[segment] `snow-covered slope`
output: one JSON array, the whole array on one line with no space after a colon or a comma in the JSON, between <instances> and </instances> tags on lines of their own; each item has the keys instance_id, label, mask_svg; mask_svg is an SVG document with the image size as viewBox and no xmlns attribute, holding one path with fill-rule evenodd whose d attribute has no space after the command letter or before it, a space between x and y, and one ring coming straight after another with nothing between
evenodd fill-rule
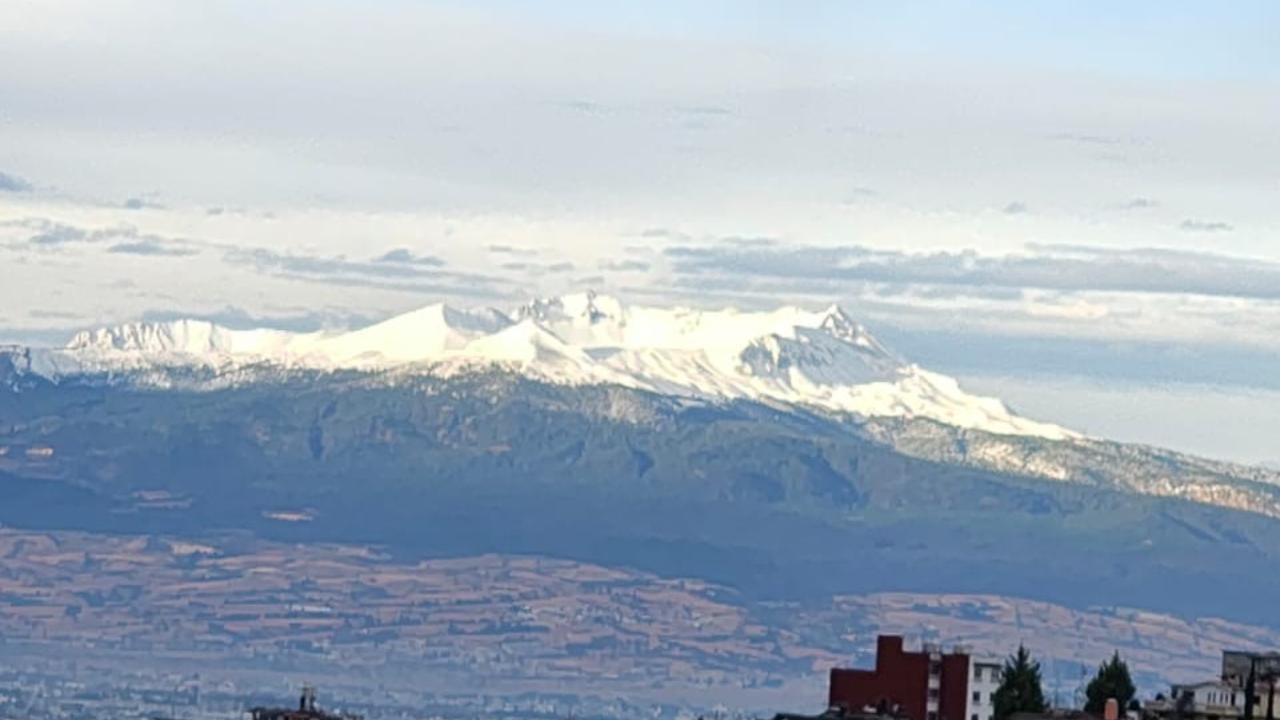
<instances>
[{"instance_id":1,"label":"snow-covered slope","mask_svg":"<svg viewBox=\"0 0 1280 720\"><path fill-rule=\"evenodd\" d=\"M478 365L498 364L537 378L563 384L611 383L672 395L698 398L767 400L871 417L926 418L959 427L1004 434L1064 439L1075 435L1060 427L1023 418L1009 411L999 400L967 394L954 379L910 365L887 349L836 306L815 312L789 306L768 312L627 306L613 298L588 293L533 301L508 313L491 309L467 311L436 304L351 332L292 333L274 330L232 330L198 320L132 324L80 333L64 348L31 353L31 370L52 378L100 371L142 379L160 377L167 368L206 367L235 378L235 368L260 365L328 370L347 368L422 373L453 372Z\"/></svg>"}]
</instances>

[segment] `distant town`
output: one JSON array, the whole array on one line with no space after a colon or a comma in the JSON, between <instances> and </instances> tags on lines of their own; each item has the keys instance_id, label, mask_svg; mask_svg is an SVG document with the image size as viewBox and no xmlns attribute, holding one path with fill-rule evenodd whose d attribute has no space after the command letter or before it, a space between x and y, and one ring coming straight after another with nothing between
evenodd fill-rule
<instances>
[{"instance_id":1,"label":"distant town","mask_svg":"<svg viewBox=\"0 0 1280 720\"><path fill-rule=\"evenodd\" d=\"M1044 689L1040 665L1024 646L1003 659L973 654L968 648L927 643L909 650L902 636L882 635L877 639L874 663L868 668L832 668L825 698L813 698L826 709L778 712L772 720L1138 720L1276 720L1280 652L1222 651L1219 676L1172 686L1149 697L1141 697L1126 661L1117 653L1102 661L1083 691L1082 703L1054 703ZM720 705L700 713L696 708L541 692L490 697L483 688L456 687L453 692L411 694L369 689L368 684L337 685L341 702L321 709L314 686L304 685L296 706L279 705L288 688L288 672L210 682L198 673L124 671L69 659L0 670L0 717L27 720L321 720L488 718L702 718L741 719L762 717L748 710Z\"/></svg>"},{"instance_id":2,"label":"distant town","mask_svg":"<svg viewBox=\"0 0 1280 720\"><path fill-rule=\"evenodd\" d=\"M1048 700L1043 688L1040 666L1023 646L1006 659L979 657L960 645L949 650L931 643L915 651L907 651L902 636L879 636L874 668L831 670L826 716L839 717L870 715L916 720L1033 720L1039 718L1116 720L1120 715L1136 720L1247 720L1276 718L1277 686L1280 681L1280 652L1263 653L1223 650L1220 676L1192 683L1174 685L1148 699L1140 698L1127 663L1116 653L1101 662L1095 675L1085 687L1083 707L1058 707Z\"/></svg>"}]
</instances>

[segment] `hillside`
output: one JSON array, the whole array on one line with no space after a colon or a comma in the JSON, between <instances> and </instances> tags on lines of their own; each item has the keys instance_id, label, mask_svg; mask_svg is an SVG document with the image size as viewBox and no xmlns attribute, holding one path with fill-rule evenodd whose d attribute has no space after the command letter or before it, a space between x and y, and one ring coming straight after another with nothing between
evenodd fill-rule
<instances>
[{"instance_id":1,"label":"hillside","mask_svg":"<svg viewBox=\"0 0 1280 720\"><path fill-rule=\"evenodd\" d=\"M752 402L705 403L612 386L569 387L496 371L439 377L297 371L292 375L216 389L186 390L10 378L0 396L0 472L5 473L0 521L13 526L188 534L236 528L278 540L380 543L405 556L432 557L493 552L532 553L718 582L760 599L798 599L880 591L975 592L1022 596L1074 605L1118 605L1270 623L1269 595L1280 588L1278 575L1257 571L1280 560L1280 524L1263 514L1137 492L1097 469L1093 482L1062 481L912 456L872 437L874 425L859 429L829 416ZM1273 499L1265 482L1231 480ZM1251 593L1219 592L1246 583Z\"/></svg>"}]
</instances>

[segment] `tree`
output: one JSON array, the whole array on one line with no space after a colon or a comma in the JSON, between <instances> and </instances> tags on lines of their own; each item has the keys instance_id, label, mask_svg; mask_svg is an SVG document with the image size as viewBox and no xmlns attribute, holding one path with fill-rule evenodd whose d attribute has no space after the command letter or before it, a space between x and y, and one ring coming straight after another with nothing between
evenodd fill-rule
<instances>
[{"instance_id":1,"label":"tree","mask_svg":"<svg viewBox=\"0 0 1280 720\"><path fill-rule=\"evenodd\" d=\"M1030 653L1024 646L1020 645L1016 653L1006 660L1000 685L994 695L994 720L1007 720L1017 713L1025 712L1034 713L1043 713L1047 708L1042 689L1040 664L1032 659Z\"/></svg>"},{"instance_id":2,"label":"tree","mask_svg":"<svg viewBox=\"0 0 1280 720\"><path fill-rule=\"evenodd\" d=\"M1128 708L1136 696L1136 689L1132 681L1127 664L1120 657L1116 651L1111 659L1101 664L1095 676L1087 686L1085 711L1099 716L1104 713L1107 700L1113 698L1117 699L1120 708Z\"/></svg>"}]
</instances>

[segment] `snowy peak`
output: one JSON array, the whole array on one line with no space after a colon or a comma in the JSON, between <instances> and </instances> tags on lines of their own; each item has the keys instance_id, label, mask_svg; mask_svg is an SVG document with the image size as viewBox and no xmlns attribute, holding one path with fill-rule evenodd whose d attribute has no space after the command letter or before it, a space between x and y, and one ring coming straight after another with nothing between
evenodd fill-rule
<instances>
[{"instance_id":1,"label":"snowy peak","mask_svg":"<svg viewBox=\"0 0 1280 720\"><path fill-rule=\"evenodd\" d=\"M891 379L905 371L907 364L882 345L863 327L854 321L838 306L833 305L822 313L812 314L796 308L786 308L778 312L785 318L775 332L751 341L739 354L744 372L757 377L772 377L786 381L794 380L794 375L801 374L807 382L818 384L857 384Z\"/></svg>"},{"instance_id":2,"label":"snowy peak","mask_svg":"<svg viewBox=\"0 0 1280 720\"><path fill-rule=\"evenodd\" d=\"M511 362L522 366L543 365L560 370L574 369L584 374L590 374L594 364L590 357L580 349L568 344L533 320L527 319L490 334L479 338L466 345L464 355L499 362Z\"/></svg>"},{"instance_id":3,"label":"snowy peak","mask_svg":"<svg viewBox=\"0 0 1280 720\"><path fill-rule=\"evenodd\" d=\"M306 350L318 363L335 365L412 363L435 359L463 350L473 341L506 328L512 323L505 315L493 310L469 311L456 309L443 304L434 304L361 329L324 339Z\"/></svg>"},{"instance_id":4,"label":"snowy peak","mask_svg":"<svg viewBox=\"0 0 1280 720\"><path fill-rule=\"evenodd\" d=\"M819 329L838 339L865 349L870 354L893 360L897 364L901 365L906 363L898 358L870 334L865 327L854 321L837 305L832 305L823 313Z\"/></svg>"},{"instance_id":5,"label":"snowy peak","mask_svg":"<svg viewBox=\"0 0 1280 720\"><path fill-rule=\"evenodd\" d=\"M120 356L170 358L174 356L203 357L230 355L263 355L272 354L301 336L290 332L267 329L233 330L204 320L181 319L167 322L139 322L77 333L65 347L69 353L103 357Z\"/></svg>"},{"instance_id":6,"label":"snowy peak","mask_svg":"<svg viewBox=\"0 0 1280 720\"><path fill-rule=\"evenodd\" d=\"M615 298L591 292L530 301L508 313L493 309L467 310L436 303L351 332L292 333L275 330L233 330L199 320L131 324L77 334L65 349L44 351L31 365L51 377L98 371L146 379L148 371L187 365L204 365L226 370L242 365L295 367L326 371L347 368L422 373L465 371L478 365L500 365L541 380L569 385L616 384L675 396L716 400L739 399L764 400L865 417L921 417L956 426L1007 434L1062 438L1074 436L1063 428L1018 417L996 399L970 396L953 379L912 366L891 352L837 305L818 312L791 306L763 312L627 305Z\"/></svg>"},{"instance_id":7,"label":"snowy peak","mask_svg":"<svg viewBox=\"0 0 1280 720\"><path fill-rule=\"evenodd\" d=\"M902 364L888 352L878 352L876 347L850 342L821 329L797 328L793 337L775 334L754 340L738 353L741 372L756 378L772 378L782 382L792 382L797 375L803 375L806 381L815 384L854 384L891 380L903 370Z\"/></svg>"},{"instance_id":8,"label":"snowy peak","mask_svg":"<svg viewBox=\"0 0 1280 720\"><path fill-rule=\"evenodd\" d=\"M197 354L229 350L229 339L222 328L206 321L184 319L172 322L154 323L139 322L77 333L66 346L69 351L130 351L151 353L178 352Z\"/></svg>"}]
</instances>

